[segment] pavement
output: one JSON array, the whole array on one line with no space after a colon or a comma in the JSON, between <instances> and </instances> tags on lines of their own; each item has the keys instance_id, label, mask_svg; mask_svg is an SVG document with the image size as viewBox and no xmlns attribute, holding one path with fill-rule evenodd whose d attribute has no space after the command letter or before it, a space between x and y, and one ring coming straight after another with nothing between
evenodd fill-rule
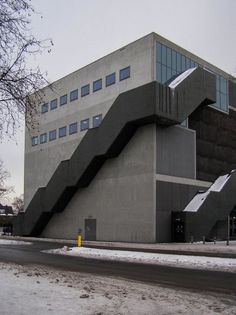
<instances>
[{"instance_id":1,"label":"pavement","mask_svg":"<svg viewBox=\"0 0 236 315\"><path fill-rule=\"evenodd\" d=\"M202 243L204 242L188 243L146 243L132 243L118 242L96 241L82 241L82 246L92 248L94 248L120 250L135 251L139 252L160 253L181 255L204 256L211 257L232 258L236 258L236 241L230 241L228 246L225 241L211 242ZM1 236L1 238L6 239L14 240L31 241L36 241L53 243L57 243L59 248L62 245L72 246L76 246L77 244L76 240L55 239L43 238L28 237L10 236Z\"/></svg>"},{"instance_id":2,"label":"pavement","mask_svg":"<svg viewBox=\"0 0 236 315\"><path fill-rule=\"evenodd\" d=\"M121 261L114 261L89 258L50 254L45 250L52 249L61 248L62 240L59 244L54 242L34 240L31 239L33 246L26 244L17 244L6 245L0 244L0 263L19 265L26 267L39 266L48 268L59 271L65 271L79 272L85 274L110 277L114 279L126 279L154 285L157 284L178 289L183 288L200 292L210 292L221 293L229 295L236 296L236 273L212 270L192 269L188 268L163 265L147 264L140 262L133 263ZM27 241L31 240L27 237Z\"/></svg>"}]
</instances>

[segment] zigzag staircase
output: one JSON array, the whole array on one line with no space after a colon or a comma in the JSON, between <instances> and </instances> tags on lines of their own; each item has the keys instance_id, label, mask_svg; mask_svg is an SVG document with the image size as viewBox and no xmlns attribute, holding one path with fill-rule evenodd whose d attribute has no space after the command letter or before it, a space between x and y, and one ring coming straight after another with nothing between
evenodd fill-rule
<instances>
[{"instance_id":1,"label":"zigzag staircase","mask_svg":"<svg viewBox=\"0 0 236 315\"><path fill-rule=\"evenodd\" d=\"M161 84L155 81L123 93L119 95L104 118L101 125L97 128L88 131L74 152L70 160L62 161L51 178L46 187L39 188L24 213L20 213L17 217L14 223L14 235L27 235L36 236L40 235L46 225L55 212L63 211L73 196L77 189L88 186L106 160L118 156L121 151L131 138L139 126L151 123L157 123L165 126L169 126L175 124L179 124L187 118L198 106L211 104L215 102L215 77L207 71L200 68L196 68L191 73L183 79L173 88Z\"/></svg>"}]
</instances>

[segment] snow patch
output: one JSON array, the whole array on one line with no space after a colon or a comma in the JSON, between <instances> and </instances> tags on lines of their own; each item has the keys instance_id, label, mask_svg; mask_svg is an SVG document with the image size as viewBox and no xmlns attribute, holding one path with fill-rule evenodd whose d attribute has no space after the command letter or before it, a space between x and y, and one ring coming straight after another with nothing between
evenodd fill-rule
<instances>
[{"instance_id":1,"label":"snow patch","mask_svg":"<svg viewBox=\"0 0 236 315\"><path fill-rule=\"evenodd\" d=\"M3 315L9 314L14 315L27 315L31 314L38 315L74 315L78 314L85 315L106 315L104 314L115 315L119 314L154 315L180 314L187 315L191 314L198 315L212 315L216 314L227 315L235 314L236 304L234 296L230 296L214 293L214 295L207 292L194 292L186 290L169 288L164 286L144 284L138 282L108 277L104 277L76 272L66 272L39 266L20 266L0 263L0 277L2 285L0 292L1 309L0 314Z\"/></svg>"},{"instance_id":2,"label":"snow patch","mask_svg":"<svg viewBox=\"0 0 236 315\"><path fill-rule=\"evenodd\" d=\"M220 192L223 188L231 176L231 174L227 174L217 178L216 180L210 187L206 192L200 192L194 196L194 197L185 208L183 211L188 212L197 212L202 205L204 203L211 191L218 192Z\"/></svg>"},{"instance_id":3,"label":"snow patch","mask_svg":"<svg viewBox=\"0 0 236 315\"><path fill-rule=\"evenodd\" d=\"M21 241L12 240L4 239L0 239L0 245L29 245L33 244L31 242Z\"/></svg>"},{"instance_id":4,"label":"snow patch","mask_svg":"<svg viewBox=\"0 0 236 315\"><path fill-rule=\"evenodd\" d=\"M169 87L172 89L176 88L177 84L178 85L193 72L196 68L196 67L192 68L191 68L187 70L182 73L169 84Z\"/></svg>"},{"instance_id":5,"label":"snow patch","mask_svg":"<svg viewBox=\"0 0 236 315\"><path fill-rule=\"evenodd\" d=\"M230 258L204 257L206 256L176 255L168 254L150 253L118 250L100 249L81 247L74 247L69 251L63 248L59 249L55 249L44 251L48 253L75 256L87 258L99 259L104 260L113 260L134 263L141 263L150 264L165 265L177 267L191 268L201 269L216 270L232 272L236 272L236 259Z\"/></svg>"}]
</instances>

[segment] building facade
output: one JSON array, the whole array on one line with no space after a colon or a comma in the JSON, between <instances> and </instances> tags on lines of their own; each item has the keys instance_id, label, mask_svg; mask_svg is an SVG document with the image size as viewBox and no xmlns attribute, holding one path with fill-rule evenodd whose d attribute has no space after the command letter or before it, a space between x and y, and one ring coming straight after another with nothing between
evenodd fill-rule
<instances>
[{"instance_id":1,"label":"building facade","mask_svg":"<svg viewBox=\"0 0 236 315\"><path fill-rule=\"evenodd\" d=\"M236 122L236 91L234 78L216 67L156 34L152 33L55 82L43 90L44 100L39 106L39 112L36 118L39 127L25 133L25 213L18 216L15 225L15 234L71 239L75 237L79 229L87 240L127 241L132 242L168 242L172 240L187 240L192 236L199 240L202 236L222 238L227 234L227 218L236 205L233 192L234 187L234 173L229 173L236 168L236 136L234 127ZM228 177L220 177L221 186L213 184L218 177L228 173ZM206 194L204 202L200 202L199 191ZM231 235L235 235L233 216L231 222ZM228 204L223 202L227 195Z\"/></svg>"}]
</instances>

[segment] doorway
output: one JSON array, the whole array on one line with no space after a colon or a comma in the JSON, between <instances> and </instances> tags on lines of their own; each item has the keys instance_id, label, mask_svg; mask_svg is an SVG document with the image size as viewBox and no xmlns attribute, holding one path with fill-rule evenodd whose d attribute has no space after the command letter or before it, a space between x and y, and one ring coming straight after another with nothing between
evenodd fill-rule
<instances>
[{"instance_id":1,"label":"doorway","mask_svg":"<svg viewBox=\"0 0 236 315\"><path fill-rule=\"evenodd\" d=\"M96 219L85 219L85 240L92 241L96 241Z\"/></svg>"},{"instance_id":2,"label":"doorway","mask_svg":"<svg viewBox=\"0 0 236 315\"><path fill-rule=\"evenodd\" d=\"M236 208L234 208L230 215L230 238L232 239L236 239Z\"/></svg>"}]
</instances>

